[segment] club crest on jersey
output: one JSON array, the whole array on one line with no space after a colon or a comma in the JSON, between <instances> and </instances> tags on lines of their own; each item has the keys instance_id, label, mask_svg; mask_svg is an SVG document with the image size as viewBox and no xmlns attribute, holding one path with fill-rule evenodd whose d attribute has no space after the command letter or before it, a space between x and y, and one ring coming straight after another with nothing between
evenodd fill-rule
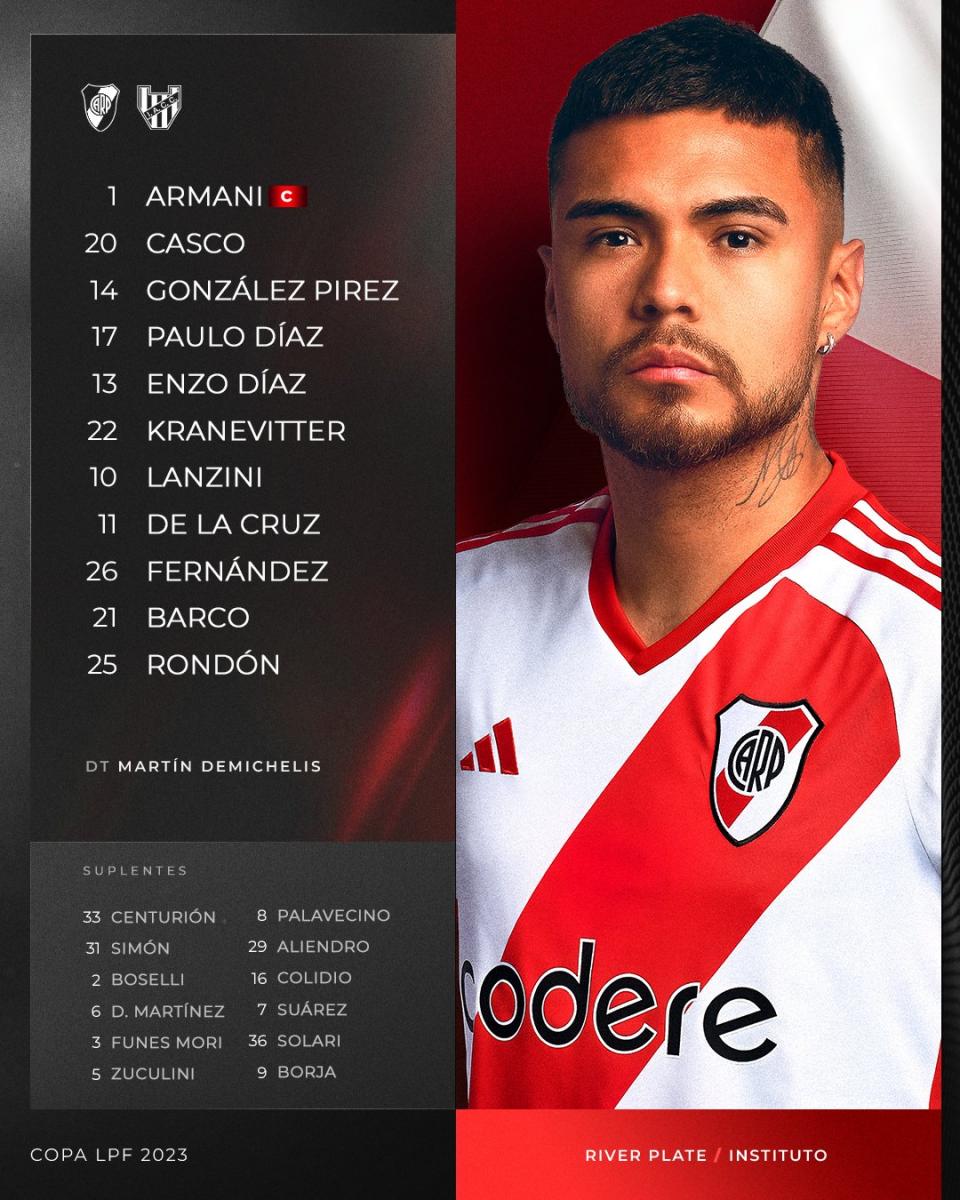
<instances>
[{"instance_id":1,"label":"club crest on jersey","mask_svg":"<svg viewBox=\"0 0 960 1200\"><path fill-rule=\"evenodd\" d=\"M116 116L117 107L118 87L114 84L100 84L88 83L81 88L85 116L91 127L98 132L103 132L110 128Z\"/></svg>"},{"instance_id":2,"label":"club crest on jersey","mask_svg":"<svg viewBox=\"0 0 960 1200\"><path fill-rule=\"evenodd\" d=\"M716 715L717 730L711 781L711 801L713 814L723 834L736 846L750 842L768 830L783 813L796 790L809 749L824 725L805 699L785 704L758 701L741 694Z\"/></svg>"},{"instance_id":3,"label":"club crest on jersey","mask_svg":"<svg viewBox=\"0 0 960 1200\"><path fill-rule=\"evenodd\" d=\"M182 85L170 83L165 91L154 90L150 84L139 84L137 88L137 100L138 108L149 128L154 131L163 131L170 128L182 108Z\"/></svg>"}]
</instances>

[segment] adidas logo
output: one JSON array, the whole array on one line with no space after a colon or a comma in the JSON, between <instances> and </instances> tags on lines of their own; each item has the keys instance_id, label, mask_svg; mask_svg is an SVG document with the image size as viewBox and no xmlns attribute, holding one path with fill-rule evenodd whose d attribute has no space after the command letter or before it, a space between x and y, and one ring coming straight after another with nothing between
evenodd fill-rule
<instances>
[{"instance_id":1,"label":"adidas logo","mask_svg":"<svg viewBox=\"0 0 960 1200\"><path fill-rule=\"evenodd\" d=\"M519 775L511 718L506 718L493 725L492 734L488 734L475 742L474 749L460 760L459 766L462 771L475 771L513 775Z\"/></svg>"}]
</instances>

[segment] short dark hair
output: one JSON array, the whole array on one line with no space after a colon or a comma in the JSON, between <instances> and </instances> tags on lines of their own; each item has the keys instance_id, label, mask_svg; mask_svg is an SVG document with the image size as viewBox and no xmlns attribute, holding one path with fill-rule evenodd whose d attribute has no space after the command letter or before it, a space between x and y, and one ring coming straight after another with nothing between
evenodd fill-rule
<instances>
[{"instance_id":1,"label":"short dark hair","mask_svg":"<svg viewBox=\"0 0 960 1200\"><path fill-rule=\"evenodd\" d=\"M721 111L732 119L759 126L781 123L797 133L801 166L820 183L837 192L842 206L844 163L842 138L829 93L821 80L785 50L759 37L750 27L703 13L674 20L621 40L582 68L575 76L554 122L549 149L549 176L551 193L558 182L562 147L572 134L602 119L628 115L649 116L688 108Z\"/></svg>"}]
</instances>

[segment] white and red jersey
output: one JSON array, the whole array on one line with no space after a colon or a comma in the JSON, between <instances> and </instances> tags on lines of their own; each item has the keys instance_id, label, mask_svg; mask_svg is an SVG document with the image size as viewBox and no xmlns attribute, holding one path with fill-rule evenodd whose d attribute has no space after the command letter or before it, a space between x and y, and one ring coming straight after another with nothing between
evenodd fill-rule
<instances>
[{"instance_id":1,"label":"white and red jersey","mask_svg":"<svg viewBox=\"0 0 960 1200\"><path fill-rule=\"evenodd\" d=\"M462 993L472 1105L506 1107L926 1107L931 1100L940 1041L939 760L940 559L931 546L896 520L833 457L833 471L809 503L675 630L649 647L640 640L618 603L611 563L613 520L606 492L496 535L469 539L458 554L458 889Z\"/></svg>"}]
</instances>

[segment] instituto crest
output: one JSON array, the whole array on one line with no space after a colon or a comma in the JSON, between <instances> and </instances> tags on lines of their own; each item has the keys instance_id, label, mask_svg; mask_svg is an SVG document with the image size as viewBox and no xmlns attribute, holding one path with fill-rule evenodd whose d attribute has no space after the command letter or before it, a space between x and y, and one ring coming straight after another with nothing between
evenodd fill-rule
<instances>
[{"instance_id":1,"label":"instituto crest","mask_svg":"<svg viewBox=\"0 0 960 1200\"><path fill-rule=\"evenodd\" d=\"M182 104L182 84L168 84L166 91L153 90L150 84L138 84L137 89L137 100L138 108L149 128L155 131L163 131L170 128L181 110Z\"/></svg>"}]
</instances>

